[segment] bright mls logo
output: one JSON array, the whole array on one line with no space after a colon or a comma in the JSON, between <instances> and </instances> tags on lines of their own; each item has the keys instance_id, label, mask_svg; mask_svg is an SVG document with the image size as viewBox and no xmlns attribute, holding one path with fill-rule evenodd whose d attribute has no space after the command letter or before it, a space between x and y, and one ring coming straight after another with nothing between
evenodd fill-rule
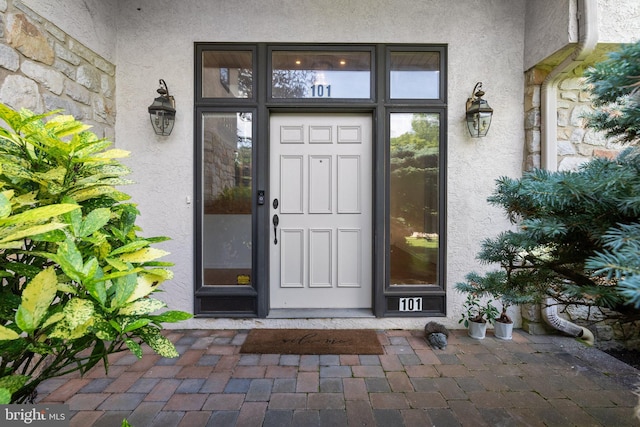
<instances>
[{"instance_id":1,"label":"bright mls logo","mask_svg":"<svg viewBox=\"0 0 640 427\"><path fill-rule=\"evenodd\" d=\"M10 405L0 405L0 426L23 426L27 425L34 426L61 427L69 427L69 409L68 405L61 404L43 405L45 404L31 405L21 405L14 404Z\"/></svg>"}]
</instances>

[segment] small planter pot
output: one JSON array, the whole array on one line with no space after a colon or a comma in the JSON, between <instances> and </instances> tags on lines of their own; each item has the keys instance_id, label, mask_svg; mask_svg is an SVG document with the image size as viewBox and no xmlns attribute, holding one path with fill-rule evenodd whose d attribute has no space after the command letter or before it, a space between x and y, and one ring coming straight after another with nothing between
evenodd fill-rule
<instances>
[{"instance_id":1,"label":"small planter pot","mask_svg":"<svg viewBox=\"0 0 640 427\"><path fill-rule=\"evenodd\" d=\"M468 335L472 338L477 339L484 339L486 335L487 322L484 323L469 321L468 331Z\"/></svg>"},{"instance_id":2,"label":"small planter pot","mask_svg":"<svg viewBox=\"0 0 640 427\"><path fill-rule=\"evenodd\" d=\"M496 321L494 324L494 336L499 339L506 340L511 340L512 338L513 323L505 323Z\"/></svg>"}]
</instances>

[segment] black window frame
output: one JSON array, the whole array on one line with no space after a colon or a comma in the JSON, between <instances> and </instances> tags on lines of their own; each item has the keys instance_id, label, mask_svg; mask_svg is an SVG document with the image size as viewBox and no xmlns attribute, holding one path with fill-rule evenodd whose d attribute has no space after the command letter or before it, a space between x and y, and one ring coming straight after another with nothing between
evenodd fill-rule
<instances>
[{"instance_id":1,"label":"black window frame","mask_svg":"<svg viewBox=\"0 0 640 427\"><path fill-rule=\"evenodd\" d=\"M373 296L372 312L376 317L433 317L446 315L446 264L447 122L447 44L338 44L266 43L215 43L195 42L194 47L195 54L194 113L194 232L194 313L197 317L264 318L269 314L269 232L269 211L267 205L257 205L257 191L268 191L268 138L269 118L270 112L367 112L373 116L373 231L374 235L372 272L373 276ZM252 237L252 284L251 289L228 286L202 288L202 158L201 117L208 112L227 112L252 110L253 118L253 136ZM390 287L389 282L389 152L389 116L395 112L426 113L440 113L439 210L439 229L441 237L439 249L437 286L407 285ZM371 53L370 99L324 98L302 98L288 99L271 97L271 65L272 51L313 51L366 51ZM207 50L251 50L253 54L253 98L206 98L202 96L202 53ZM390 56L392 52L416 52L438 52L440 56L440 75L437 99L390 99ZM423 310L419 312L400 312L397 307L401 297L420 297L423 301Z\"/></svg>"}]
</instances>

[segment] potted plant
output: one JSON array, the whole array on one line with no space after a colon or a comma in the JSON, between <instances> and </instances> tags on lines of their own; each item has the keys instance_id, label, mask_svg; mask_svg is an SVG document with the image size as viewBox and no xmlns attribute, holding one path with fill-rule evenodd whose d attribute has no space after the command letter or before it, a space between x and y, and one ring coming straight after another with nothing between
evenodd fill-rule
<instances>
[{"instance_id":1,"label":"potted plant","mask_svg":"<svg viewBox=\"0 0 640 427\"><path fill-rule=\"evenodd\" d=\"M513 321L508 315L506 311L510 303L505 299L501 299L502 309L499 316L495 319L494 326L494 336L499 339L506 340L512 340Z\"/></svg>"},{"instance_id":2,"label":"potted plant","mask_svg":"<svg viewBox=\"0 0 640 427\"><path fill-rule=\"evenodd\" d=\"M471 338L478 339L485 339L486 333L487 323L493 323L498 316L499 312L492 303L494 301L488 300L483 306L480 302L478 294L471 292L468 294L463 307L464 308L459 323L463 323L468 329L468 333Z\"/></svg>"}]
</instances>

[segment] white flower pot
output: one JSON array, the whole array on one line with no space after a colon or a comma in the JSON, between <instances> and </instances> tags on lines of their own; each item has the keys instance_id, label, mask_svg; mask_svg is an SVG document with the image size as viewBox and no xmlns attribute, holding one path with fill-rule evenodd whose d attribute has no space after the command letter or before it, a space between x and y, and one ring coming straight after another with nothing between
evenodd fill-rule
<instances>
[{"instance_id":1,"label":"white flower pot","mask_svg":"<svg viewBox=\"0 0 640 427\"><path fill-rule=\"evenodd\" d=\"M506 340L511 340L512 338L513 323L504 323L495 321L494 326L494 336L499 339Z\"/></svg>"},{"instance_id":2,"label":"white flower pot","mask_svg":"<svg viewBox=\"0 0 640 427\"><path fill-rule=\"evenodd\" d=\"M469 321L468 331L468 335L472 338L477 339L484 339L486 334L487 323L486 322L484 323Z\"/></svg>"}]
</instances>

